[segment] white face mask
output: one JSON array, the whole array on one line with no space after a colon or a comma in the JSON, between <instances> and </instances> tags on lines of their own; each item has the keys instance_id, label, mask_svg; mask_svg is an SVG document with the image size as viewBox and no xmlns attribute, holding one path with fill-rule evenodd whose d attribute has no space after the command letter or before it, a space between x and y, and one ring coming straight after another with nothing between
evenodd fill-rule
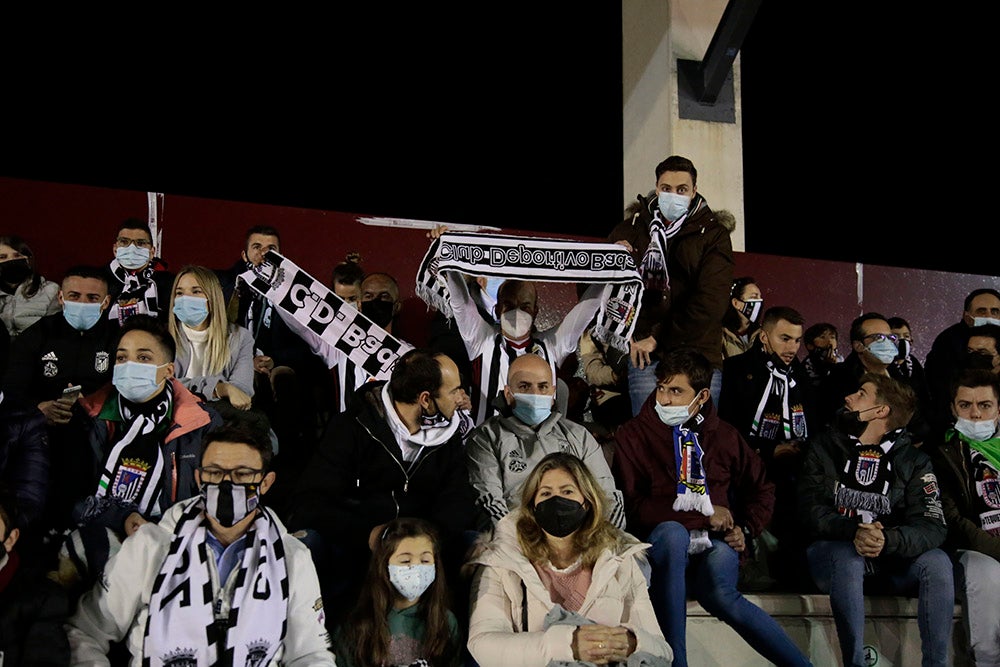
<instances>
[{"instance_id":1,"label":"white face mask","mask_svg":"<svg viewBox=\"0 0 1000 667\"><path fill-rule=\"evenodd\" d=\"M533 317L528 313L519 309L512 309L505 312L501 315L500 322L503 333L508 338L518 341L524 339L530 334L533 321Z\"/></svg>"},{"instance_id":2,"label":"white face mask","mask_svg":"<svg viewBox=\"0 0 1000 667\"><path fill-rule=\"evenodd\" d=\"M974 321L973 326L980 326L988 324L1000 325L1000 320L995 318L981 317L974 317Z\"/></svg>"},{"instance_id":3,"label":"white face mask","mask_svg":"<svg viewBox=\"0 0 1000 667\"><path fill-rule=\"evenodd\" d=\"M390 564L388 568L390 581L398 592L406 599L411 602L419 598L436 579L435 564L420 563L411 565L396 565Z\"/></svg>"},{"instance_id":4,"label":"white face mask","mask_svg":"<svg viewBox=\"0 0 1000 667\"><path fill-rule=\"evenodd\" d=\"M658 416L663 423L669 426L679 426L686 422L690 417L690 408L698 402L698 394L687 406L663 406L654 400L654 407Z\"/></svg>"},{"instance_id":5,"label":"white face mask","mask_svg":"<svg viewBox=\"0 0 1000 667\"><path fill-rule=\"evenodd\" d=\"M960 433L973 441L980 442L990 439L996 432L997 428L997 424L996 420L987 420L975 421L958 417L955 424L955 429Z\"/></svg>"},{"instance_id":6,"label":"white face mask","mask_svg":"<svg viewBox=\"0 0 1000 667\"><path fill-rule=\"evenodd\" d=\"M661 213L668 222L673 222L677 220L687 213L691 201L690 197L670 192L662 192L658 194L658 206Z\"/></svg>"}]
</instances>

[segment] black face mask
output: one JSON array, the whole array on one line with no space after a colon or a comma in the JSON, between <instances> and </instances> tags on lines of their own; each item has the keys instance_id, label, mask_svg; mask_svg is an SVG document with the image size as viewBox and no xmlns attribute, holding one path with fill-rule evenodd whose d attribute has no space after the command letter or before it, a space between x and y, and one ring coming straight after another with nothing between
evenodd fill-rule
<instances>
[{"instance_id":1,"label":"black face mask","mask_svg":"<svg viewBox=\"0 0 1000 667\"><path fill-rule=\"evenodd\" d=\"M554 496L535 505L534 511L536 521L545 532L555 537L562 538L575 532L582 524L588 511L580 502L559 496Z\"/></svg>"},{"instance_id":2,"label":"black face mask","mask_svg":"<svg viewBox=\"0 0 1000 667\"><path fill-rule=\"evenodd\" d=\"M365 301L361 303L361 312L374 323L380 327L384 328L392 322L394 303L375 299L377 300Z\"/></svg>"},{"instance_id":3,"label":"black face mask","mask_svg":"<svg viewBox=\"0 0 1000 667\"><path fill-rule=\"evenodd\" d=\"M31 276L32 271L27 258L22 258L0 262L0 281L12 285L18 285Z\"/></svg>"},{"instance_id":4,"label":"black face mask","mask_svg":"<svg viewBox=\"0 0 1000 667\"><path fill-rule=\"evenodd\" d=\"M830 364L831 365L837 363L828 356L830 348L819 347L815 347L808 352L808 356L812 359L814 363Z\"/></svg>"},{"instance_id":5,"label":"black face mask","mask_svg":"<svg viewBox=\"0 0 1000 667\"><path fill-rule=\"evenodd\" d=\"M911 341L901 338L897 342L898 353L896 359L901 361L905 359L910 354L911 348Z\"/></svg>"},{"instance_id":6,"label":"black face mask","mask_svg":"<svg viewBox=\"0 0 1000 667\"><path fill-rule=\"evenodd\" d=\"M987 370L992 371L993 369L994 359L991 355L974 352L966 352L964 359L963 367L967 369Z\"/></svg>"},{"instance_id":7,"label":"black face mask","mask_svg":"<svg viewBox=\"0 0 1000 667\"><path fill-rule=\"evenodd\" d=\"M860 437L867 427L867 423L860 420L860 412L848 410L846 407L840 407L835 414L835 422L837 429L848 435L856 438Z\"/></svg>"}]
</instances>

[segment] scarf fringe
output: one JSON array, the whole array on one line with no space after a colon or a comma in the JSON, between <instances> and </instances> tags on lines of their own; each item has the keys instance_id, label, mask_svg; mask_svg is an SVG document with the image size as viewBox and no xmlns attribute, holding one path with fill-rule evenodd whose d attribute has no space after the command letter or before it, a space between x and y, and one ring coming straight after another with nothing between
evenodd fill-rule
<instances>
[{"instance_id":1,"label":"scarf fringe","mask_svg":"<svg viewBox=\"0 0 1000 667\"><path fill-rule=\"evenodd\" d=\"M696 511L705 516L710 516L714 515L714 508L708 495L694 491L677 496L673 504L674 511Z\"/></svg>"},{"instance_id":2,"label":"scarf fringe","mask_svg":"<svg viewBox=\"0 0 1000 667\"><path fill-rule=\"evenodd\" d=\"M707 532L707 530L699 529L689 531L690 540L687 554L692 555L700 553L712 548L712 544Z\"/></svg>"},{"instance_id":3,"label":"scarf fringe","mask_svg":"<svg viewBox=\"0 0 1000 667\"><path fill-rule=\"evenodd\" d=\"M879 516L884 516L890 513L891 509L888 497L884 494L852 489L842 485L836 492L836 501L839 506L860 511L867 511Z\"/></svg>"}]
</instances>

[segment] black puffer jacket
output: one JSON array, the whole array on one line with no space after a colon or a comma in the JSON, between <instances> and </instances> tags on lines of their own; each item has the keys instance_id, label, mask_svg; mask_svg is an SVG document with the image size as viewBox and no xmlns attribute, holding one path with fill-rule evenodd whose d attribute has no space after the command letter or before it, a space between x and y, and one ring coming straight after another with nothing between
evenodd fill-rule
<instances>
[{"instance_id":1,"label":"black puffer jacket","mask_svg":"<svg viewBox=\"0 0 1000 667\"><path fill-rule=\"evenodd\" d=\"M0 445L0 479L12 488L18 500L22 522L21 529L32 527L42 514L49 492L49 444L44 416L35 408L26 408L14 405L4 397L0 410L0 424L3 430Z\"/></svg>"}]
</instances>

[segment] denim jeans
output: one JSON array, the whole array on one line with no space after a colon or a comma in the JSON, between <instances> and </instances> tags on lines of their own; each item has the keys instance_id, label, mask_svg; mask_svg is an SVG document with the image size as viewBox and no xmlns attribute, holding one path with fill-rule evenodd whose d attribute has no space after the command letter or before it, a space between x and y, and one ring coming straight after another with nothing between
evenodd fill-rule
<instances>
[{"instance_id":1,"label":"denim jeans","mask_svg":"<svg viewBox=\"0 0 1000 667\"><path fill-rule=\"evenodd\" d=\"M973 550L958 550L956 561L956 584L963 609L963 618L969 638L971 655L975 660L977 667L1000 667L1000 607L997 603L1000 598L1000 564L991 556Z\"/></svg>"},{"instance_id":2,"label":"denim jeans","mask_svg":"<svg viewBox=\"0 0 1000 667\"><path fill-rule=\"evenodd\" d=\"M947 665L955 599L954 575L951 561L942 549L932 549L914 558L878 558L878 581L892 594L918 597L918 625L921 641L923 667ZM829 593L844 665L862 667L866 664L863 657L865 619L864 614L865 559L857 553L852 541L816 541L807 548L809 568L815 583L822 592Z\"/></svg>"},{"instance_id":3,"label":"denim jeans","mask_svg":"<svg viewBox=\"0 0 1000 667\"><path fill-rule=\"evenodd\" d=\"M637 415L642 406L656 387L657 382L655 373L655 369L658 362L654 362L642 369L638 369L629 363L628 378L628 384L633 416ZM722 372L718 369L713 369L710 386L710 392L714 406L718 407L719 396L721 392L722 380Z\"/></svg>"},{"instance_id":4,"label":"denim jeans","mask_svg":"<svg viewBox=\"0 0 1000 667\"><path fill-rule=\"evenodd\" d=\"M712 538L712 548L695 555L687 554L690 541L688 529L678 522L668 521L660 524L652 531L648 540L652 545L648 553L652 566L650 597L660 626L674 653L673 667L686 667L686 605L689 594L711 614L730 626L758 653L776 665L811 665L808 659L772 617L744 597L736 588L739 566L739 554L720 539Z\"/></svg>"}]
</instances>

